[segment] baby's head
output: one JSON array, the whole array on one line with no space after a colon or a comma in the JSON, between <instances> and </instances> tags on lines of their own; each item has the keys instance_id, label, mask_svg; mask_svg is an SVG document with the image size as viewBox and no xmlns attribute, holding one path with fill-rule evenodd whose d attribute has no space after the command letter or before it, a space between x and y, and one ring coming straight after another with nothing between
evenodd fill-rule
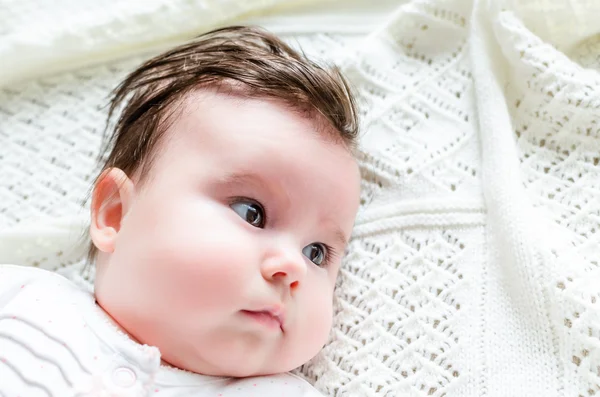
<instances>
[{"instance_id":1,"label":"baby's head","mask_svg":"<svg viewBox=\"0 0 600 397\"><path fill-rule=\"evenodd\" d=\"M113 147L93 191L91 232L96 268L95 292L98 303L121 327L140 343L157 346L167 364L203 374L240 377L285 372L301 365L318 353L327 339L331 324L334 286L359 203L359 172L353 153L357 125L352 96L338 71L317 66L265 31L238 27L214 31L145 63L117 88L110 113L129 100L119 116L111 142Z\"/></svg>"}]
</instances>

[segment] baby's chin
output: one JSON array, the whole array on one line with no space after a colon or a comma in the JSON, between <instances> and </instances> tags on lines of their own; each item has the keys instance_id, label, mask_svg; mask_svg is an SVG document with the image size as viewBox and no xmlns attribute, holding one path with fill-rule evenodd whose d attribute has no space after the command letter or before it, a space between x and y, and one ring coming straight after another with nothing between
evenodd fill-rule
<instances>
[{"instance_id":1,"label":"baby's chin","mask_svg":"<svg viewBox=\"0 0 600 397\"><path fill-rule=\"evenodd\" d=\"M229 366L226 364L220 363L220 365L176 365L163 359L161 361L161 366L177 370L181 370L207 376L241 378L260 376L266 376L288 372L298 367L299 366L291 366L287 367L283 366L278 368L258 368L258 366L252 366L250 362L242 366L238 361L238 364L234 366Z\"/></svg>"},{"instance_id":2,"label":"baby's chin","mask_svg":"<svg viewBox=\"0 0 600 397\"><path fill-rule=\"evenodd\" d=\"M312 357L305 357L298 354L284 354L282 350L274 354L257 354L254 358L252 354L227 354L224 352L218 355L205 355L202 357L196 357L184 356L180 354L174 354L170 355L166 350L162 356L161 365L199 374L208 376L241 378L257 376L265 376L283 373L291 371L299 367L309 361Z\"/></svg>"},{"instance_id":3,"label":"baby's chin","mask_svg":"<svg viewBox=\"0 0 600 397\"><path fill-rule=\"evenodd\" d=\"M175 365L162 359L161 360L161 366L172 370L190 372L207 376L241 378L275 374L267 372L262 373L246 369L233 370L230 368L219 369L219 367L201 366L197 366Z\"/></svg>"}]
</instances>

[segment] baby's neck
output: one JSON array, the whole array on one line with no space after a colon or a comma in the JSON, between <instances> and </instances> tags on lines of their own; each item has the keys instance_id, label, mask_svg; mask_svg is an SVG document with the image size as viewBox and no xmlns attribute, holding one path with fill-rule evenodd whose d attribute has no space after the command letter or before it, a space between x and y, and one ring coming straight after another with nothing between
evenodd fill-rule
<instances>
[{"instance_id":1,"label":"baby's neck","mask_svg":"<svg viewBox=\"0 0 600 397\"><path fill-rule=\"evenodd\" d=\"M119 331L125 335L134 342L140 345L144 344L139 341L136 337L129 332L122 326L105 310L103 308L96 300L96 307L103 312L110 323ZM180 369L176 367L165 361L161 358L161 365L171 368Z\"/></svg>"},{"instance_id":2,"label":"baby's neck","mask_svg":"<svg viewBox=\"0 0 600 397\"><path fill-rule=\"evenodd\" d=\"M98 301L96 301L96 306L104 313L106 317L113 326L117 328L117 330L124 334L136 343L141 344L141 342L134 336L129 332L122 326L100 305Z\"/></svg>"}]
</instances>

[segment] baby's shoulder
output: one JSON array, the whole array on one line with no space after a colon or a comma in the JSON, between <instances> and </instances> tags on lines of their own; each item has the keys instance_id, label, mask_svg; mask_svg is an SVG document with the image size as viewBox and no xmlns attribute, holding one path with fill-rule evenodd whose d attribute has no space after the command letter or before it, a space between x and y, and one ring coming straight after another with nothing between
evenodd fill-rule
<instances>
[{"instance_id":1,"label":"baby's shoulder","mask_svg":"<svg viewBox=\"0 0 600 397\"><path fill-rule=\"evenodd\" d=\"M11 284L16 284L20 281L29 281L43 279L63 279L64 277L56 273L46 270L34 267L9 264L0 264L0 286L7 286Z\"/></svg>"},{"instance_id":2,"label":"baby's shoulder","mask_svg":"<svg viewBox=\"0 0 600 397\"><path fill-rule=\"evenodd\" d=\"M35 297L36 302L40 301L47 304L51 303L56 304L63 300L73 301L73 296L85 296L86 294L76 285L65 277L50 271L32 267L13 265L0 265L0 310L5 309L10 305L17 301L23 303L31 300Z\"/></svg>"}]
</instances>

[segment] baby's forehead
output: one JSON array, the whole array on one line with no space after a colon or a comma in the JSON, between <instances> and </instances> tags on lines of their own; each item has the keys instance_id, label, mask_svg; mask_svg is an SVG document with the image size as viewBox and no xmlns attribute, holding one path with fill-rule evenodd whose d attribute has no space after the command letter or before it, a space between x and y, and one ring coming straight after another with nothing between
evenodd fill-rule
<instances>
[{"instance_id":1,"label":"baby's forehead","mask_svg":"<svg viewBox=\"0 0 600 397\"><path fill-rule=\"evenodd\" d=\"M207 87L191 91L174 103L163 123L166 127L149 156L148 166L144 166L142 172L154 171L154 161L168 151L170 156L178 157L178 152L188 149L192 146L201 147L213 144L216 151L230 163L248 163L269 164L269 160L291 151L301 150L301 143L293 146L293 142L302 142L304 137L313 144L325 148L324 152L328 155L336 148L342 147L356 162L352 147L348 147L336 129L322 116L315 109L309 110L301 106L293 106L278 98L251 95L244 90L219 87ZM269 144L257 145L259 140L269 139ZM310 156L303 161L310 161Z\"/></svg>"},{"instance_id":2,"label":"baby's forehead","mask_svg":"<svg viewBox=\"0 0 600 397\"><path fill-rule=\"evenodd\" d=\"M327 121L317 115L310 116L304 109L298 110L277 98L249 96L245 92L234 91L235 95L228 91L203 89L192 92L183 99L180 108L174 113L167 132L165 143L175 142L172 149L183 151L193 150L199 156L215 157L225 164L241 165L254 164L258 171L261 165L309 169L309 164L324 164L339 160L346 163L350 157L353 166L357 161L342 139L332 137L337 133ZM293 160L296 164L288 164Z\"/></svg>"},{"instance_id":3,"label":"baby's forehead","mask_svg":"<svg viewBox=\"0 0 600 397\"><path fill-rule=\"evenodd\" d=\"M354 147L348 144L339 130L311 104L299 100L293 102L285 98L264 95L259 91L250 89L240 84L219 84L221 85L198 88L184 95L177 103L175 113L171 118L191 117L200 122L210 112L217 112L224 120L235 120L239 117L241 108L249 108L256 113L256 118L251 122L258 123L264 123L273 122L277 114L283 114L294 115L295 120L302 120L305 125L307 131L311 131L325 144L341 145L347 148L349 152L354 154ZM280 131L283 139L285 136L285 127ZM247 111L245 116L249 116ZM172 124L173 120L168 124Z\"/></svg>"}]
</instances>

